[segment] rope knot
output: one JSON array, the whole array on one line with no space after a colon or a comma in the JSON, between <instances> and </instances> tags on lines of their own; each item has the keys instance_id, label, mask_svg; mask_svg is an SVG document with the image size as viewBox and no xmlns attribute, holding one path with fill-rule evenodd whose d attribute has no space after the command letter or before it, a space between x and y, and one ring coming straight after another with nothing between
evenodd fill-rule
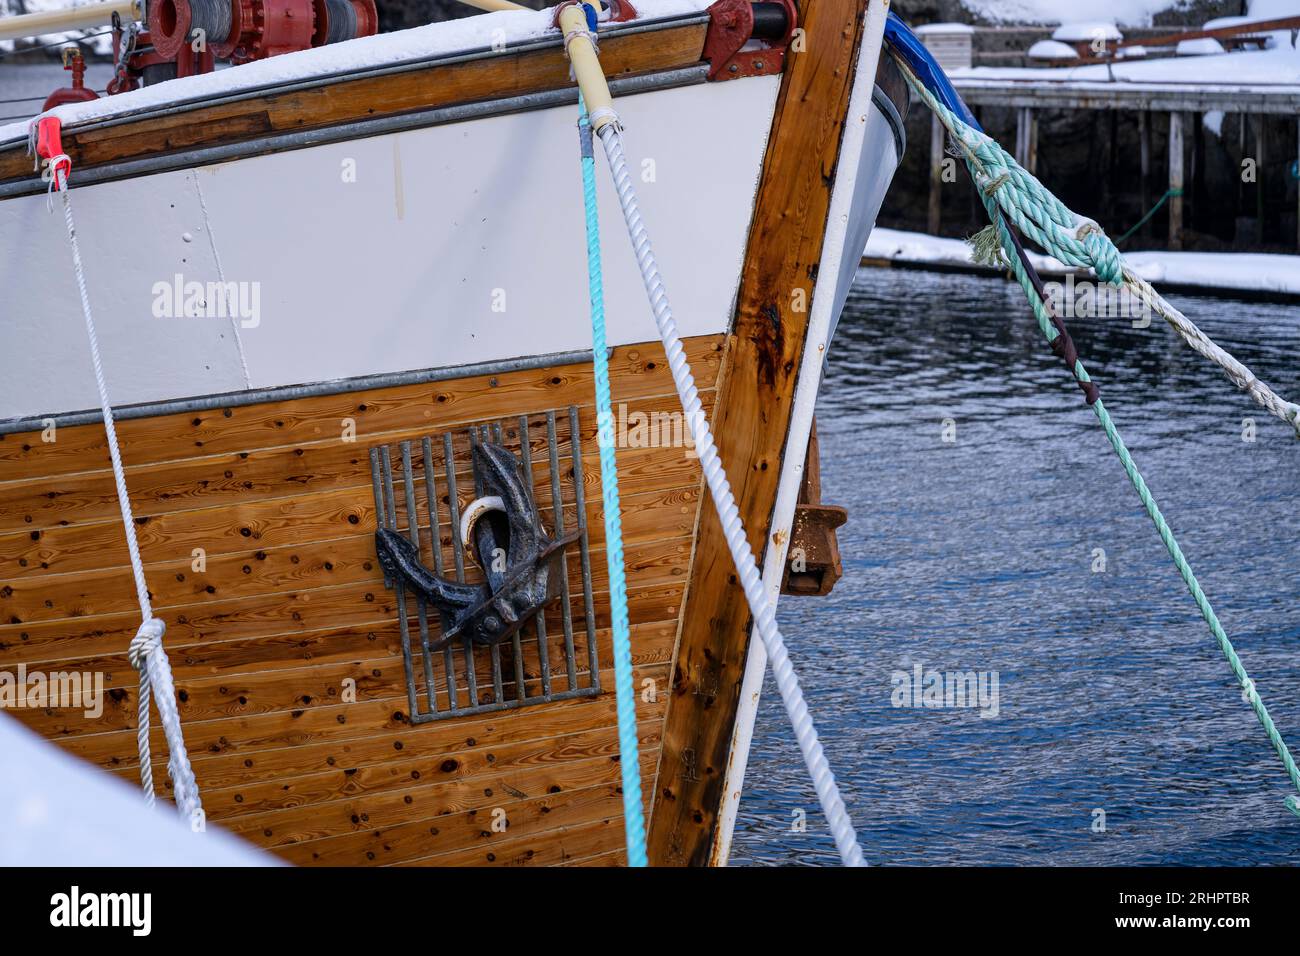
<instances>
[{"instance_id":1,"label":"rope knot","mask_svg":"<svg viewBox=\"0 0 1300 956\"><path fill-rule=\"evenodd\" d=\"M139 671L143 671L150 655L161 648L165 627L164 622L157 618L150 618L142 623L135 636L130 643L128 650L128 658L133 668Z\"/></svg>"},{"instance_id":2,"label":"rope knot","mask_svg":"<svg viewBox=\"0 0 1300 956\"><path fill-rule=\"evenodd\" d=\"M1119 251L1096 221L1086 217L1076 216L1075 239L1080 242L1087 253L1092 267L1101 281L1117 286L1123 284L1123 268Z\"/></svg>"}]
</instances>

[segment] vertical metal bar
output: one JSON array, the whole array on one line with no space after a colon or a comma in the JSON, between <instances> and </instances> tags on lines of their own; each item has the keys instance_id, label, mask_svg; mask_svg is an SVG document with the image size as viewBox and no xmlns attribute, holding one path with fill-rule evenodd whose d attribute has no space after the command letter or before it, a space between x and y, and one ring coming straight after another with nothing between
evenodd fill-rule
<instances>
[{"instance_id":1,"label":"vertical metal bar","mask_svg":"<svg viewBox=\"0 0 1300 956\"><path fill-rule=\"evenodd\" d=\"M500 704L504 703L504 697L502 673L499 644L492 644L490 648L490 656L495 698L493 703ZM480 426L470 426L469 435L471 454L471 470L473 477L476 497L481 497L483 493L482 480L473 464L473 452L484 439L484 435L480 431ZM478 555L480 565L484 559L484 555ZM485 431L488 426L481 426Z\"/></svg>"},{"instance_id":2,"label":"vertical metal bar","mask_svg":"<svg viewBox=\"0 0 1300 956\"><path fill-rule=\"evenodd\" d=\"M443 558L441 548L439 511L432 453L432 439L426 435L422 441L422 453L425 481L427 508L429 516L432 558L435 574L443 575ZM444 658L444 674L450 710L457 710L459 706L454 652L451 643L443 648ZM450 625L449 617L439 610L441 629L444 634Z\"/></svg>"},{"instance_id":3,"label":"vertical metal bar","mask_svg":"<svg viewBox=\"0 0 1300 956\"><path fill-rule=\"evenodd\" d=\"M549 697L551 690L549 666L549 653L545 617L545 607L536 614L536 628L539 662L541 673L541 688L543 697ZM521 455L523 460L529 497L536 508L536 494L531 456L530 424L527 415L520 415L518 422ZM558 522L553 521L556 537L560 534Z\"/></svg>"},{"instance_id":4,"label":"vertical metal bar","mask_svg":"<svg viewBox=\"0 0 1300 956\"><path fill-rule=\"evenodd\" d=\"M463 545L459 534L460 514L457 483L455 475L455 462L453 436L447 432L444 436L444 465L448 483L450 532L453 544L453 555L457 581L465 583ZM474 655L471 641L462 640L467 675L468 693L471 707L479 705Z\"/></svg>"},{"instance_id":5,"label":"vertical metal bar","mask_svg":"<svg viewBox=\"0 0 1300 956\"><path fill-rule=\"evenodd\" d=\"M405 440L400 442L408 531L409 537L418 555L420 551L420 539L418 527L418 510L416 504L415 486L412 463L411 441ZM438 712L436 688L429 649L430 635L428 624L427 608L423 597L417 594L417 618L420 637L421 653L426 684L426 691L431 712Z\"/></svg>"},{"instance_id":6,"label":"vertical metal bar","mask_svg":"<svg viewBox=\"0 0 1300 956\"><path fill-rule=\"evenodd\" d=\"M564 632L564 647L568 691L577 690L576 668L567 554L561 553L562 583L562 617ZM561 536L564 531L564 509L558 457L558 444L556 430L556 419L554 411L547 411L547 438L556 534Z\"/></svg>"},{"instance_id":7,"label":"vertical metal bar","mask_svg":"<svg viewBox=\"0 0 1300 956\"><path fill-rule=\"evenodd\" d=\"M412 664L405 591L400 581L393 581L396 596L403 653L404 669L412 720L418 715L418 701ZM396 508L389 445L382 445L380 449L380 460L389 526L389 530L396 531Z\"/></svg>"},{"instance_id":8,"label":"vertical metal bar","mask_svg":"<svg viewBox=\"0 0 1300 956\"><path fill-rule=\"evenodd\" d=\"M379 458L379 449L373 446L369 451L372 473L372 481L376 512L376 529L386 528L386 511L381 482L381 468ZM385 587L391 589L393 584L385 570L383 575Z\"/></svg>"},{"instance_id":9,"label":"vertical metal bar","mask_svg":"<svg viewBox=\"0 0 1300 956\"><path fill-rule=\"evenodd\" d=\"M595 633L595 620L592 593L592 584L585 504L585 491L581 449L579 439L578 415L576 406L570 406L569 412L577 517L581 546L581 560L587 627L590 676L591 687L598 690L600 685L598 654Z\"/></svg>"},{"instance_id":10,"label":"vertical metal bar","mask_svg":"<svg viewBox=\"0 0 1300 956\"><path fill-rule=\"evenodd\" d=\"M522 702L526 697L526 685L523 664L522 627L512 635L512 649L514 657L514 671L516 683L516 698ZM525 455L524 470L529 500L532 501L531 464ZM500 422L495 422L492 428L496 443L504 447L503 430ZM536 617L541 617L541 610Z\"/></svg>"}]
</instances>

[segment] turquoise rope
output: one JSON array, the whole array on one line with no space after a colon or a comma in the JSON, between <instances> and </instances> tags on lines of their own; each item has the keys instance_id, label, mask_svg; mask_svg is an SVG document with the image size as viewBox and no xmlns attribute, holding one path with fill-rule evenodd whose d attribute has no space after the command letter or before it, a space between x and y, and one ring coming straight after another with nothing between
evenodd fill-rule
<instances>
[{"instance_id":1,"label":"turquoise rope","mask_svg":"<svg viewBox=\"0 0 1300 956\"><path fill-rule=\"evenodd\" d=\"M630 644L629 623L616 458L605 323L593 136L585 104L579 95L579 125L585 212L598 438L609 586L624 813L628 866L647 867L646 844Z\"/></svg>"},{"instance_id":2,"label":"turquoise rope","mask_svg":"<svg viewBox=\"0 0 1300 956\"><path fill-rule=\"evenodd\" d=\"M1179 188L1169 188L1143 217L1131 228L1115 240L1116 245L1122 244L1147 222L1164 204L1169 198L1183 195L1183 190Z\"/></svg>"},{"instance_id":3,"label":"turquoise rope","mask_svg":"<svg viewBox=\"0 0 1300 956\"><path fill-rule=\"evenodd\" d=\"M1011 157L995 140L970 126L936 98L901 60L897 62L912 88L930 106L959 143L988 214L1004 262L1009 266L1028 298L1038 324L1050 345L1059 335L1045 303L1038 294L1015 248L1008 220L1050 254L1070 264L1091 268L1101 280L1119 286L1123 279L1123 260L1117 248L1096 224L1079 218ZM1114 450L1222 652L1296 789L1300 793L1300 770L1217 617L1100 398L1092 406ZM1076 359L1072 373L1080 383L1092 381L1082 363ZM1300 818L1300 798L1291 794L1284 803ZM981 235L974 238L977 255L988 251Z\"/></svg>"},{"instance_id":4,"label":"turquoise rope","mask_svg":"<svg viewBox=\"0 0 1300 956\"><path fill-rule=\"evenodd\" d=\"M1137 467L1102 401L1098 399L1092 407L1125 471L1236 678L1247 694L1247 698L1296 789L1300 792L1300 770L1240 659ZM1034 287L1019 257L1015 254L1013 241L1004 216L1000 214L1004 209L988 191L981 190L980 194L997 235L1006 260L1026 295L1042 332L1049 344L1059 336L1046 306ZM1076 360L1073 373L1080 382L1089 382L1090 378L1081 361ZM1285 804L1295 815L1300 816L1300 799L1293 795L1286 798ZM1045 246L1050 254L1057 254L1050 246Z\"/></svg>"}]
</instances>

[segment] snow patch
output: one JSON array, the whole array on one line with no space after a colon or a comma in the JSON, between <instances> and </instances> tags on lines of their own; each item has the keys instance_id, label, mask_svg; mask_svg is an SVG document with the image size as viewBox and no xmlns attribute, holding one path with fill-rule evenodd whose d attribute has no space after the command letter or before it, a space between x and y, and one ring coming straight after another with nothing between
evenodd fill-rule
<instances>
[{"instance_id":1,"label":"snow patch","mask_svg":"<svg viewBox=\"0 0 1300 956\"><path fill-rule=\"evenodd\" d=\"M1075 48L1065 43L1055 40L1040 40L1032 45L1027 52L1027 57L1036 60L1078 60L1078 54Z\"/></svg>"},{"instance_id":2,"label":"snow patch","mask_svg":"<svg viewBox=\"0 0 1300 956\"><path fill-rule=\"evenodd\" d=\"M1061 24L1078 17L1081 5L1075 0L961 0L963 8L991 22L1005 24L1014 23ZM1117 24L1132 26L1150 26L1154 14L1167 10L1176 5L1176 0L1105 0L1103 14Z\"/></svg>"},{"instance_id":3,"label":"snow patch","mask_svg":"<svg viewBox=\"0 0 1300 956\"><path fill-rule=\"evenodd\" d=\"M1191 56L1214 55L1222 54L1226 52L1223 46L1217 39L1211 37L1195 38L1178 42L1175 53L1179 56Z\"/></svg>"},{"instance_id":4,"label":"snow patch","mask_svg":"<svg viewBox=\"0 0 1300 956\"><path fill-rule=\"evenodd\" d=\"M1122 34L1112 21L1093 20L1095 21L1076 21L1064 23L1053 32L1052 39L1069 43L1088 42L1096 40L1115 41L1123 40Z\"/></svg>"},{"instance_id":5,"label":"snow patch","mask_svg":"<svg viewBox=\"0 0 1300 956\"><path fill-rule=\"evenodd\" d=\"M1164 282L1196 287L1233 290L1282 292L1300 295L1300 256L1271 254L1139 251L1124 254L1124 258L1142 278L1154 283ZM934 237L925 234L878 228L872 232L863 255L868 258L941 265L973 265L971 246L963 240ZM1037 269L1047 272L1070 271L1063 263L1050 256L1030 252L1029 257Z\"/></svg>"}]
</instances>

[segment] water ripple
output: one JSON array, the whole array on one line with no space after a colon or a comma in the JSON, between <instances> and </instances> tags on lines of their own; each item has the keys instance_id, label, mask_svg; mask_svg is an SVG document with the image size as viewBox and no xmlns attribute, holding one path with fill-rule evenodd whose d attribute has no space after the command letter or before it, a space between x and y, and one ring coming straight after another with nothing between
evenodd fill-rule
<instances>
[{"instance_id":1,"label":"water ripple","mask_svg":"<svg viewBox=\"0 0 1300 956\"><path fill-rule=\"evenodd\" d=\"M1282 806L1288 782L1082 396L1045 346L1018 290L998 280L863 269L837 334L819 407L824 499L850 508L839 535L846 575L828 599L783 599L780 617L813 712L871 862L933 865L1300 864L1300 822ZM1300 444L1159 323L1141 331L1122 319L1070 322L1081 355L1284 735L1300 746L1300 572ZM733 849L732 863L830 865L838 861L770 678L764 692ZM1179 297L1174 303L1286 397L1300 395L1300 307ZM892 707L890 676L918 664L943 671L998 671L998 716L981 718L979 709ZM943 419L956 423L956 442L942 442ZM1244 418L1254 419L1256 441L1242 441ZM1092 573L1098 549L1104 549L1106 571Z\"/></svg>"}]
</instances>

